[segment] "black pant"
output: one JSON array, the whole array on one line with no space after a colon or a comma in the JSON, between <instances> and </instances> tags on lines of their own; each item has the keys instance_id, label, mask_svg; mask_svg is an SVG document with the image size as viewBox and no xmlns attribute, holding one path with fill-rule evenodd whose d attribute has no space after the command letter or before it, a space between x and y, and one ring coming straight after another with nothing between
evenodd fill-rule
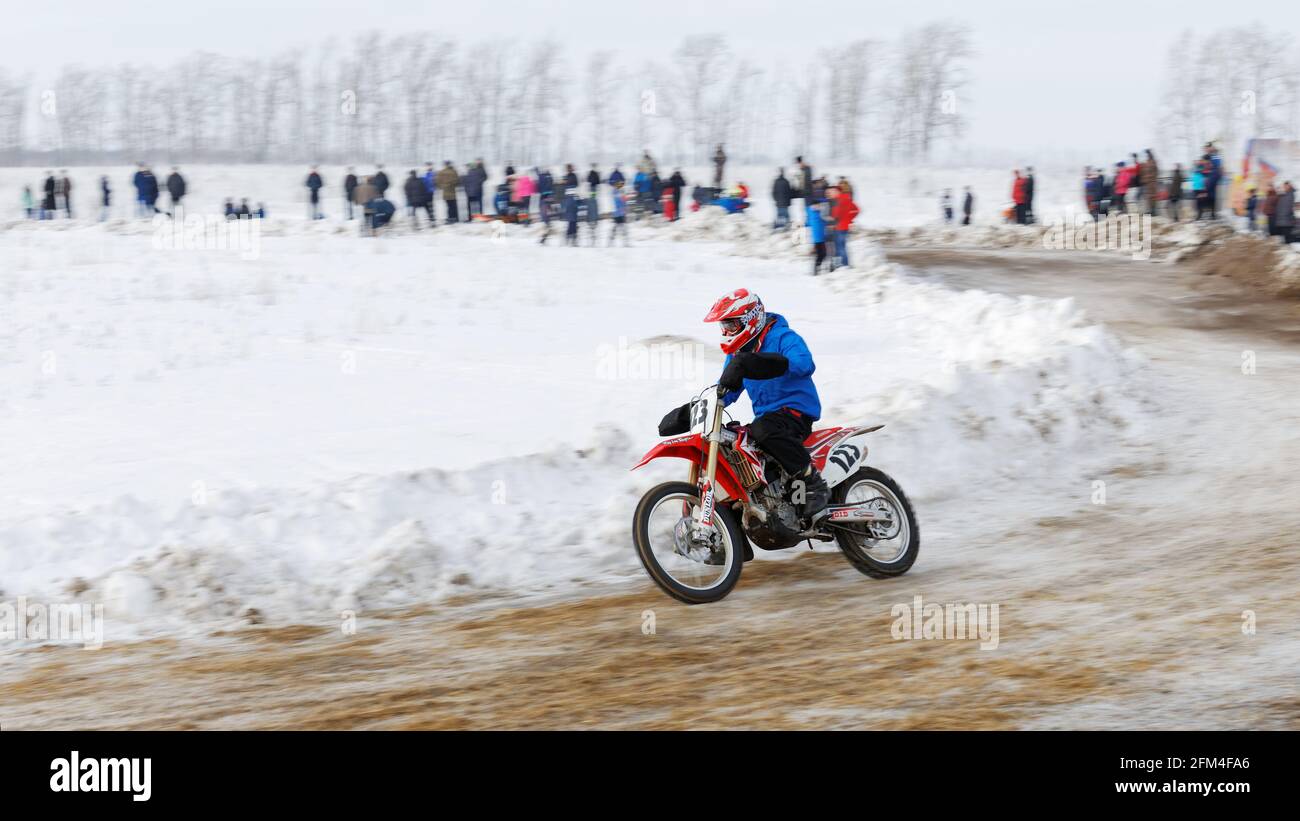
<instances>
[{"instance_id":1,"label":"black pant","mask_svg":"<svg viewBox=\"0 0 1300 821\"><path fill-rule=\"evenodd\" d=\"M482 196L467 196L467 214L471 221L474 216L483 213Z\"/></svg>"},{"instance_id":2,"label":"black pant","mask_svg":"<svg viewBox=\"0 0 1300 821\"><path fill-rule=\"evenodd\" d=\"M758 416L749 427L750 435L757 446L778 462L789 475L794 476L802 472L810 463L810 457L803 444L812 431L812 419L806 414L796 415L787 409L776 411Z\"/></svg>"},{"instance_id":3,"label":"black pant","mask_svg":"<svg viewBox=\"0 0 1300 821\"><path fill-rule=\"evenodd\" d=\"M446 223L456 223L459 221L458 216L458 203L456 199L444 199L447 213Z\"/></svg>"}]
</instances>

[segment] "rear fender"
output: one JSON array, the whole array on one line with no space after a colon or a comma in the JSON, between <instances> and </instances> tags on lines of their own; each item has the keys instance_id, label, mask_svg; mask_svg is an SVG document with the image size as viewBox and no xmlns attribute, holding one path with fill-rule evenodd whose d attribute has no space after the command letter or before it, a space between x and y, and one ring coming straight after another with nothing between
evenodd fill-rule
<instances>
[{"instance_id":1,"label":"rear fender","mask_svg":"<svg viewBox=\"0 0 1300 821\"><path fill-rule=\"evenodd\" d=\"M843 435L831 444L821 468L822 475L829 487L834 487L867 463L868 446L866 441L869 434L880 429L882 424L868 427L846 428Z\"/></svg>"}]
</instances>

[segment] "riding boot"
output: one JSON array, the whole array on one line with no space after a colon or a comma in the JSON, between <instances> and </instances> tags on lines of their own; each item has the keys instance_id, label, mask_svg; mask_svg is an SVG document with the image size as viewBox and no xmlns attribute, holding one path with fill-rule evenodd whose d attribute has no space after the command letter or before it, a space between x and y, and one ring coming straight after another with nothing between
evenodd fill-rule
<instances>
[{"instance_id":1,"label":"riding boot","mask_svg":"<svg viewBox=\"0 0 1300 821\"><path fill-rule=\"evenodd\" d=\"M804 488L804 513L810 519L814 519L827 508L830 500L830 489L818 470L810 463L796 479L803 482Z\"/></svg>"}]
</instances>

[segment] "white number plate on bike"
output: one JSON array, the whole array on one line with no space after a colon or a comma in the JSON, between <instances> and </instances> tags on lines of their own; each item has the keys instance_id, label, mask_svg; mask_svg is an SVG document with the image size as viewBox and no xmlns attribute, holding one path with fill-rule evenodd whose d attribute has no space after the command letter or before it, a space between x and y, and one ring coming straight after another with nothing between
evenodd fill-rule
<instances>
[{"instance_id":1,"label":"white number plate on bike","mask_svg":"<svg viewBox=\"0 0 1300 821\"><path fill-rule=\"evenodd\" d=\"M690 412L690 423L692 432L699 432L707 435L713 409L713 403L719 400L711 389L701 397L692 401Z\"/></svg>"}]
</instances>

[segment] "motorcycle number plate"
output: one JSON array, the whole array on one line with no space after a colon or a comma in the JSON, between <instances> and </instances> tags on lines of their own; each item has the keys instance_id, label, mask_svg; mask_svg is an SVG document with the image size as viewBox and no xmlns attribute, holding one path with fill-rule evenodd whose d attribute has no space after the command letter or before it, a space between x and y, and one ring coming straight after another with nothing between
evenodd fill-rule
<instances>
[{"instance_id":1,"label":"motorcycle number plate","mask_svg":"<svg viewBox=\"0 0 1300 821\"><path fill-rule=\"evenodd\" d=\"M706 392L705 396L693 400L690 411L691 430L706 433L712 412L712 403L716 401L716 397L709 396L710 392Z\"/></svg>"}]
</instances>

